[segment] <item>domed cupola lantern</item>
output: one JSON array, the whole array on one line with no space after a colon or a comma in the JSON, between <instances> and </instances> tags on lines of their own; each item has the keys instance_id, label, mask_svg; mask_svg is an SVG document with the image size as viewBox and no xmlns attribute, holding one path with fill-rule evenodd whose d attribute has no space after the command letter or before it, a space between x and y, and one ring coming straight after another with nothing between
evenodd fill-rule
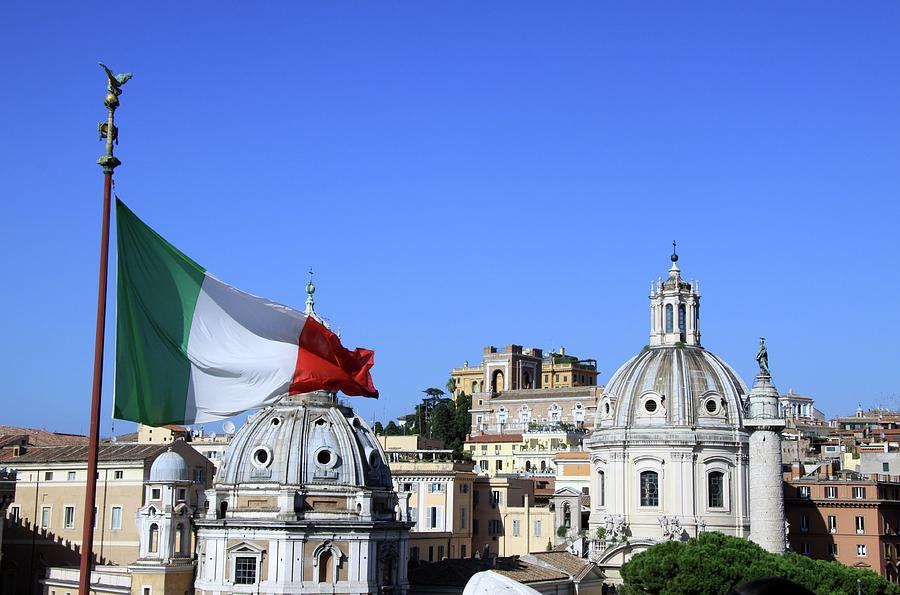
<instances>
[{"instance_id":1,"label":"domed cupola lantern","mask_svg":"<svg viewBox=\"0 0 900 595\"><path fill-rule=\"evenodd\" d=\"M700 301L699 284L694 280L687 282L682 279L678 265L679 258L675 249L677 244L673 241L673 250L668 278L664 282L660 279L652 284L650 297L651 305L651 322L650 345L657 346L681 344L695 346L700 346L699 311Z\"/></svg>"}]
</instances>

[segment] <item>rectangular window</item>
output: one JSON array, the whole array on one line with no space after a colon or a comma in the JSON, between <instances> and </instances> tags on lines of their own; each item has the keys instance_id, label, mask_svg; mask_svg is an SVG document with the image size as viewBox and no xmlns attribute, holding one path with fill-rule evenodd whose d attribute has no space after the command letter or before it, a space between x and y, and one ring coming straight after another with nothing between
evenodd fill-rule
<instances>
[{"instance_id":1,"label":"rectangular window","mask_svg":"<svg viewBox=\"0 0 900 595\"><path fill-rule=\"evenodd\" d=\"M864 544L857 544L856 549L857 547L857 556L860 557L865 557L867 556L867 552L866 545Z\"/></svg>"},{"instance_id":2,"label":"rectangular window","mask_svg":"<svg viewBox=\"0 0 900 595\"><path fill-rule=\"evenodd\" d=\"M460 547L460 552L461 558L465 559L467 555L467 548L465 544L461 544Z\"/></svg>"},{"instance_id":3,"label":"rectangular window","mask_svg":"<svg viewBox=\"0 0 900 595\"><path fill-rule=\"evenodd\" d=\"M708 474L708 506L711 508L720 508L724 507L724 474L721 472L715 471Z\"/></svg>"},{"instance_id":4,"label":"rectangular window","mask_svg":"<svg viewBox=\"0 0 900 595\"><path fill-rule=\"evenodd\" d=\"M534 523L534 533L535 537L539 537L543 536L541 534L542 524L540 520L535 520Z\"/></svg>"},{"instance_id":5,"label":"rectangular window","mask_svg":"<svg viewBox=\"0 0 900 595\"><path fill-rule=\"evenodd\" d=\"M467 507L460 507L460 529L467 529Z\"/></svg>"},{"instance_id":6,"label":"rectangular window","mask_svg":"<svg viewBox=\"0 0 900 595\"><path fill-rule=\"evenodd\" d=\"M178 491L178 500L181 501L185 501L186 499L186 489L184 488L179 488Z\"/></svg>"},{"instance_id":7,"label":"rectangular window","mask_svg":"<svg viewBox=\"0 0 900 595\"><path fill-rule=\"evenodd\" d=\"M832 543L830 544L829 545L829 555L833 556L837 556L838 551L836 543Z\"/></svg>"},{"instance_id":8,"label":"rectangular window","mask_svg":"<svg viewBox=\"0 0 900 595\"><path fill-rule=\"evenodd\" d=\"M11 506L9 509L8 516L9 522L11 526L18 526L20 522L20 506Z\"/></svg>"},{"instance_id":9,"label":"rectangular window","mask_svg":"<svg viewBox=\"0 0 900 595\"><path fill-rule=\"evenodd\" d=\"M502 471L503 467L503 460L499 459L495 461L495 469L498 471Z\"/></svg>"},{"instance_id":10,"label":"rectangular window","mask_svg":"<svg viewBox=\"0 0 900 595\"><path fill-rule=\"evenodd\" d=\"M411 483L404 483L403 486L402 491L407 492L412 492L413 490L413 484Z\"/></svg>"},{"instance_id":11,"label":"rectangular window","mask_svg":"<svg viewBox=\"0 0 900 595\"><path fill-rule=\"evenodd\" d=\"M800 532L807 532L809 529L809 518L807 514L801 514L800 519Z\"/></svg>"},{"instance_id":12,"label":"rectangular window","mask_svg":"<svg viewBox=\"0 0 900 595\"><path fill-rule=\"evenodd\" d=\"M837 499L837 486L825 486L825 497L829 499Z\"/></svg>"},{"instance_id":13,"label":"rectangular window","mask_svg":"<svg viewBox=\"0 0 900 595\"><path fill-rule=\"evenodd\" d=\"M434 546L429 546L428 549L428 554L429 562L433 562L434 560Z\"/></svg>"},{"instance_id":14,"label":"rectangular window","mask_svg":"<svg viewBox=\"0 0 900 595\"><path fill-rule=\"evenodd\" d=\"M255 557L243 556L239 556L235 558L235 569L234 584L254 584L257 582L256 577L257 566Z\"/></svg>"},{"instance_id":15,"label":"rectangular window","mask_svg":"<svg viewBox=\"0 0 900 595\"><path fill-rule=\"evenodd\" d=\"M890 469L889 463L887 462L883 462L882 465L882 469L884 473L888 473Z\"/></svg>"},{"instance_id":16,"label":"rectangular window","mask_svg":"<svg viewBox=\"0 0 900 595\"><path fill-rule=\"evenodd\" d=\"M438 560L443 560L445 552L445 550L443 545L439 545L438 548Z\"/></svg>"},{"instance_id":17,"label":"rectangular window","mask_svg":"<svg viewBox=\"0 0 900 595\"><path fill-rule=\"evenodd\" d=\"M144 586L143 589L143 595L152 595L152 587L150 586Z\"/></svg>"},{"instance_id":18,"label":"rectangular window","mask_svg":"<svg viewBox=\"0 0 900 595\"><path fill-rule=\"evenodd\" d=\"M50 528L51 511L51 507L43 507L41 511L41 528Z\"/></svg>"},{"instance_id":19,"label":"rectangular window","mask_svg":"<svg viewBox=\"0 0 900 595\"><path fill-rule=\"evenodd\" d=\"M203 469L195 469L194 472L194 482L197 483L203 483L205 480L205 474Z\"/></svg>"},{"instance_id":20,"label":"rectangular window","mask_svg":"<svg viewBox=\"0 0 900 595\"><path fill-rule=\"evenodd\" d=\"M836 516L828 516L828 529L830 533L836 533L837 529Z\"/></svg>"},{"instance_id":21,"label":"rectangular window","mask_svg":"<svg viewBox=\"0 0 900 595\"><path fill-rule=\"evenodd\" d=\"M76 479L76 472L74 471L69 471L67 474L67 480L70 481L75 481Z\"/></svg>"},{"instance_id":22,"label":"rectangular window","mask_svg":"<svg viewBox=\"0 0 900 595\"><path fill-rule=\"evenodd\" d=\"M444 491L444 484L440 483L431 483L430 488L431 493L440 493Z\"/></svg>"},{"instance_id":23,"label":"rectangular window","mask_svg":"<svg viewBox=\"0 0 900 595\"><path fill-rule=\"evenodd\" d=\"M64 511L64 528L70 529L74 528L75 520L75 506L65 506Z\"/></svg>"},{"instance_id":24,"label":"rectangular window","mask_svg":"<svg viewBox=\"0 0 900 595\"><path fill-rule=\"evenodd\" d=\"M810 553L810 544L806 542L802 542L801 545L801 554L805 555L809 555Z\"/></svg>"},{"instance_id":25,"label":"rectangular window","mask_svg":"<svg viewBox=\"0 0 900 595\"><path fill-rule=\"evenodd\" d=\"M810 488L807 486L801 486L799 487L798 488L798 494L799 498L804 499L809 499L810 497Z\"/></svg>"},{"instance_id":26,"label":"rectangular window","mask_svg":"<svg viewBox=\"0 0 900 595\"><path fill-rule=\"evenodd\" d=\"M429 508L429 528L436 528L438 523L438 508L433 506Z\"/></svg>"},{"instance_id":27,"label":"rectangular window","mask_svg":"<svg viewBox=\"0 0 900 595\"><path fill-rule=\"evenodd\" d=\"M44 480L47 481L52 481L53 479L53 472L51 471L46 471L44 474Z\"/></svg>"},{"instance_id":28,"label":"rectangular window","mask_svg":"<svg viewBox=\"0 0 900 595\"><path fill-rule=\"evenodd\" d=\"M640 474L640 506L659 506L658 473L651 471L645 471Z\"/></svg>"},{"instance_id":29,"label":"rectangular window","mask_svg":"<svg viewBox=\"0 0 900 595\"><path fill-rule=\"evenodd\" d=\"M513 536L518 537L520 534L520 521L518 520L513 520L512 527L513 532Z\"/></svg>"},{"instance_id":30,"label":"rectangular window","mask_svg":"<svg viewBox=\"0 0 900 595\"><path fill-rule=\"evenodd\" d=\"M865 497L865 487L854 487L853 490L853 498L856 499L864 499Z\"/></svg>"},{"instance_id":31,"label":"rectangular window","mask_svg":"<svg viewBox=\"0 0 900 595\"><path fill-rule=\"evenodd\" d=\"M161 498L161 488L152 488L151 491L151 500L160 500Z\"/></svg>"},{"instance_id":32,"label":"rectangular window","mask_svg":"<svg viewBox=\"0 0 900 595\"><path fill-rule=\"evenodd\" d=\"M482 470L486 471L489 469L488 462L487 460L481 460L480 462L480 466Z\"/></svg>"},{"instance_id":33,"label":"rectangular window","mask_svg":"<svg viewBox=\"0 0 900 595\"><path fill-rule=\"evenodd\" d=\"M464 483L460 485L460 492L464 494L468 493L469 491L469 485Z\"/></svg>"},{"instance_id":34,"label":"rectangular window","mask_svg":"<svg viewBox=\"0 0 900 595\"><path fill-rule=\"evenodd\" d=\"M122 512L122 506L113 506L111 510L111 515L110 528L113 530L121 530Z\"/></svg>"},{"instance_id":35,"label":"rectangular window","mask_svg":"<svg viewBox=\"0 0 900 595\"><path fill-rule=\"evenodd\" d=\"M492 535L501 535L501 520L494 519L489 521L489 533Z\"/></svg>"},{"instance_id":36,"label":"rectangular window","mask_svg":"<svg viewBox=\"0 0 900 595\"><path fill-rule=\"evenodd\" d=\"M499 505L501 504L502 496L500 491L498 490L493 490L492 493L492 498L491 500L493 505Z\"/></svg>"},{"instance_id":37,"label":"rectangular window","mask_svg":"<svg viewBox=\"0 0 900 595\"><path fill-rule=\"evenodd\" d=\"M864 516L856 516L855 520L856 528L856 532L859 534L863 534L865 531L864 520Z\"/></svg>"}]
</instances>

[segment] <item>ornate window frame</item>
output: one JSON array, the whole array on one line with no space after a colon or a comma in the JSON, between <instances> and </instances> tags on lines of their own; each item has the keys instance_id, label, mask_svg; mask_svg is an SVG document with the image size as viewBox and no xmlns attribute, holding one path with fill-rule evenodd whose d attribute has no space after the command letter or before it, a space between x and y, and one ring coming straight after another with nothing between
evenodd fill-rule
<instances>
[{"instance_id":1,"label":"ornate window frame","mask_svg":"<svg viewBox=\"0 0 900 595\"><path fill-rule=\"evenodd\" d=\"M229 575L225 582L227 585L259 585L261 582L261 563L265 550L261 547L249 542L242 541L226 549L227 560L229 571ZM256 563L255 582L251 583L235 583L236 561L238 557L249 557L254 558Z\"/></svg>"}]
</instances>

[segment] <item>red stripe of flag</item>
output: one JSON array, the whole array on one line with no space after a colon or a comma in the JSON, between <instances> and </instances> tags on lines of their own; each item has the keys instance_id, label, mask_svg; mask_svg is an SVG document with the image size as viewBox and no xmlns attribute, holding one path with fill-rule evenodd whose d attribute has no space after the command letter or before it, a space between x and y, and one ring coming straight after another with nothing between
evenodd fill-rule
<instances>
[{"instance_id":1,"label":"red stripe of flag","mask_svg":"<svg viewBox=\"0 0 900 595\"><path fill-rule=\"evenodd\" d=\"M292 395L321 390L339 391L352 396L378 397L378 391L374 386L370 371L374 363L374 351L360 348L350 351L343 346L336 334L311 317L308 317L300 334L299 343L298 358L289 392Z\"/></svg>"}]
</instances>

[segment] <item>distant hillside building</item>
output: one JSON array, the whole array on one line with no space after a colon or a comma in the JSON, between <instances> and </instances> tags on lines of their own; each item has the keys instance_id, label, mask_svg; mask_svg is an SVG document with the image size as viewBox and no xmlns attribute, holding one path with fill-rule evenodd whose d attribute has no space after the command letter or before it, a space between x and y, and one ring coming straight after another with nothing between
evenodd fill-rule
<instances>
[{"instance_id":1,"label":"distant hillside building","mask_svg":"<svg viewBox=\"0 0 900 595\"><path fill-rule=\"evenodd\" d=\"M456 382L457 392L473 393L496 393L504 391L527 390L543 388L567 388L583 386L596 386L598 374L597 363L595 359L583 359L567 354L563 346L558 352L545 355L541 349L533 347L526 348L519 345L509 344L502 348L491 346L484 347L482 364L470 367L467 360L463 367L451 369L451 376Z\"/></svg>"}]
</instances>

